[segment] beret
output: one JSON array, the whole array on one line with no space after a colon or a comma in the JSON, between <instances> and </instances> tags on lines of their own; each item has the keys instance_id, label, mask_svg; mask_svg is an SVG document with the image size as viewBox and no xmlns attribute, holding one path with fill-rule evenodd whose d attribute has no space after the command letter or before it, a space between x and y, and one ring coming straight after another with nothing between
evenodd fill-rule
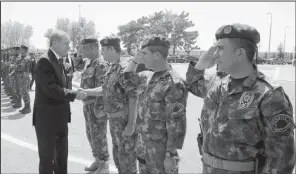
<instances>
[{"instance_id":1,"label":"beret","mask_svg":"<svg viewBox=\"0 0 296 174\"><path fill-rule=\"evenodd\" d=\"M20 47L18 46L13 48L16 50L20 50Z\"/></svg>"},{"instance_id":2,"label":"beret","mask_svg":"<svg viewBox=\"0 0 296 174\"><path fill-rule=\"evenodd\" d=\"M258 31L255 28L245 24L234 23L236 24L228 25L224 25L217 30L215 34L216 40L222 39L225 38L239 38L249 40L253 42L253 43L257 45L260 41L260 35Z\"/></svg>"},{"instance_id":3,"label":"beret","mask_svg":"<svg viewBox=\"0 0 296 174\"><path fill-rule=\"evenodd\" d=\"M121 41L118 37L114 36L108 36L106 37L101 40L100 39L100 44L103 46L120 46L120 41Z\"/></svg>"},{"instance_id":4,"label":"beret","mask_svg":"<svg viewBox=\"0 0 296 174\"><path fill-rule=\"evenodd\" d=\"M28 47L24 45L20 45L22 46L19 48L24 49L28 50Z\"/></svg>"},{"instance_id":5,"label":"beret","mask_svg":"<svg viewBox=\"0 0 296 174\"><path fill-rule=\"evenodd\" d=\"M170 41L166 38L162 36L158 35L152 35L148 37L144 39L144 40L141 45L142 50L143 49L148 46L163 46L169 48L170 48Z\"/></svg>"},{"instance_id":6,"label":"beret","mask_svg":"<svg viewBox=\"0 0 296 174\"><path fill-rule=\"evenodd\" d=\"M95 38L89 38L87 39L83 39L81 42L82 45L87 44L93 43L97 43L99 41Z\"/></svg>"}]
</instances>

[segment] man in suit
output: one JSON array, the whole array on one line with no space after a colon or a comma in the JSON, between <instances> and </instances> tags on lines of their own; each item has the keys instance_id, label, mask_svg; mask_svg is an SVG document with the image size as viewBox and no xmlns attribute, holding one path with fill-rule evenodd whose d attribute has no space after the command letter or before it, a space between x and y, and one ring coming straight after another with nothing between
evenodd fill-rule
<instances>
[{"instance_id":1,"label":"man in suit","mask_svg":"<svg viewBox=\"0 0 296 174\"><path fill-rule=\"evenodd\" d=\"M36 77L35 98L33 112L33 123L37 135L39 159L39 174L53 174L53 170L55 174L67 174L68 143L68 124L71 120L70 101L73 102L76 98L81 100L86 97L86 93L70 90L67 78L63 64L63 60L62 58L66 56L69 49L69 44L70 40L68 35L64 32L58 30L53 32L50 38L50 47L47 53L46 53L40 57L36 64Z\"/></svg>"}]
</instances>

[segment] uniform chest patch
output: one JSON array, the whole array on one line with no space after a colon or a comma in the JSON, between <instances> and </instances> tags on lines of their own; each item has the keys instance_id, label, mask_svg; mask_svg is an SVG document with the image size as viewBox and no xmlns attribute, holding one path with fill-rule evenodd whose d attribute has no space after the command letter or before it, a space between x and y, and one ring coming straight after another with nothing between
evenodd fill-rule
<instances>
[{"instance_id":1,"label":"uniform chest patch","mask_svg":"<svg viewBox=\"0 0 296 174\"><path fill-rule=\"evenodd\" d=\"M240 98L239 103L239 109L242 109L247 107L253 102L254 98L254 93L249 91L245 91L247 92L244 92Z\"/></svg>"},{"instance_id":2,"label":"uniform chest patch","mask_svg":"<svg viewBox=\"0 0 296 174\"><path fill-rule=\"evenodd\" d=\"M295 126L295 125L293 121L292 117L289 116L285 114L279 114L275 116L271 121L271 128L273 133L281 133L286 131L293 126L294 128Z\"/></svg>"},{"instance_id":3,"label":"uniform chest patch","mask_svg":"<svg viewBox=\"0 0 296 174\"><path fill-rule=\"evenodd\" d=\"M178 102L177 102L175 103L174 103L169 107L170 115L178 115L185 111L185 109L184 105Z\"/></svg>"}]
</instances>

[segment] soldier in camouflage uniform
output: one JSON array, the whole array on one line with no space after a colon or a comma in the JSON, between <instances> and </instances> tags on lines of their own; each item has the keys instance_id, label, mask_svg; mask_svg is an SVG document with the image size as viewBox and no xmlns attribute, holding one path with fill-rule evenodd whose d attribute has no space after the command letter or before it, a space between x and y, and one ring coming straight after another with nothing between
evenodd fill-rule
<instances>
[{"instance_id":1,"label":"soldier in camouflage uniform","mask_svg":"<svg viewBox=\"0 0 296 174\"><path fill-rule=\"evenodd\" d=\"M217 43L204 54L197 63L190 62L186 77L186 81L190 92L199 97L203 98L205 104L202 110L201 119L201 124L203 135L202 151L203 173L210 174L214 173L237 174L261 174L266 173L291 174L295 164L294 134L293 109L288 97L281 86L273 85L268 82L264 74L259 72L256 65L252 63L260 40L260 35L256 29L250 26L241 24L234 24L220 27L216 33ZM219 69L229 74L223 78L217 78L217 76L206 76L203 71L217 63L219 64Z\"/></svg>"},{"instance_id":2,"label":"soldier in camouflage uniform","mask_svg":"<svg viewBox=\"0 0 296 174\"><path fill-rule=\"evenodd\" d=\"M85 168L86 171L96 171L96 173L104 173L108 172L109 168L109 155L107 137L107 116L104 110L103 96L94 96L88 95L83 101L84 106L83 107L84 117L85 115L86 131L87 137L90 144L95 161L88 167ZM84 39L81 44L82 46L82 54L88 59L82 72L81 79L81 83L80 87L86 91L94 88L101 87L104 82L104 75L108 68L108 64L98 59L99 55L98 48L99 47L97 39Z\"/></svg>"},{"instance_id":3,"label":"soldier in camouflage uniform","mask_svg":"<svg viewBox=\"0 0 296 174\"><path fill-rule=\"evenodd\" d=\"M30 79L29 75L30 67L30 58L28 55L28 47L24 45L22 45L21 48L21 60L18 61L17 66L17 71L16 71L20 86L20 91L21 97L19 98L23 98L25 106L22 110L18 111L23 114L27 114L31 112L30 101L29 91L30 87L29 88Z\"/></svg>"},{"instance_id":4,"label":"soldier in camouflage uniform","mask_svg":"<svg viewBox=\"0 0 296 174\"><path fill-rule=\"evenodd\" d=\"M16 47L16 54L14 58L14 61L12 61L12 70L11 74L14 86L15 94L15 104L13 106L14 108L18 108L22 107L21 96L21 78L20 74L22 73L19 73L21 69L19 68L21 67L20 65L22 60L21 51L20 47Z\"/></svg>"},{"instance_id":5,"label":"soldier in camouflage uniform","mask_svg":"<svg viewBox=\"0 0 296 174\"><path fill-rule=\"evenodd\" d=\"M135 95L126 92L122 85L123 81L123 72L124 68L120 59L121 50L120 45L120 39L114 36L110 36L105 38L100 41L102 48L102 53L105 61L109 62L111 64L105 75L105 81L102 88L97 88L92 91L86 91L87 95L102 95L103 97L105 107L104 109L108 116L110 126L110 130L112 138L113 150L113 158L116 166L118 170L119 174L137 174L136 155L135 149L136 143L136 135L134 131L135 126L136 112L135 108L136 102Z\"/></svg>"},{"instance_id":6,"label":"soldier in camouflage uniform","mask_svg":"<svg viewBox=\"0 0 296 174\"><path fill-rule=\"evenodd\" d=\"M137 130L139 134L137 146L137 158L138 158L140 174L149 174L178 173L178 168L179 158L177 149L182 149L186 132L186 109L188 93L184 80L172 68L167 61L168 51L169 53L170 43L167 39L160 36L151 36L145 40L141 47L142 48L139 54L133 59L131 61L125 73L125 88L135 92L134 93L138 95L138 107ZM138 63L144 63L146 68L154 70L154 73L147 71L136 73Z\"/></svg>"},{"instance_id":7,"label":"soldier in camouflage uniform","mask_svg":"<svg viewBox=\"0 0 296 174\"><path fill-rule=\"evenodd\" d=\"M16 70L17 65L17 61L19 54L18 55L19 51L17 51L21 48L17 47L13 47L12 49L12 53L10 57L9 74L9 79L11 91L11 97L10 97L12 100L13 108L18 108L22 107L20 97L19 99L18 92L19 92L17 88L18 84Z\"/></svg>"}]
</instances>

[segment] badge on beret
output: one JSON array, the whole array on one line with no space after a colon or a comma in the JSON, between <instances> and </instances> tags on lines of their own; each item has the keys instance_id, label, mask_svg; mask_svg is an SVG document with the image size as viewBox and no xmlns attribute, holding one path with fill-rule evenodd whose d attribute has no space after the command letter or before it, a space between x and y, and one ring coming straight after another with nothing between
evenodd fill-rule
<instances>
[{"instance_id":1,"label":"badge on beret","mask_svg":"<svg viewBox=\"0 0 296 174\"><path fill-rule=\"evenodd\" d=\"M228 34L231 33L232 29L231 26L226 26L223 30L224 34Z\"/></svg>"},{"instance_id":2,"label":"badge on beret","mask_svg":"<svg viewBox=\"0 0 296 174\"><path fill-rule=\"evenodd\" d=\"M271 128L273 133L281 133L286 131L293 126L295 127L295 125L293 121L292 117L289 116L285 114L279 114L275 116L271 121Z\"/></svg>"},{"instance_id":3,"label":"badge on beret","mask_svg":"<svg viewBox=\"0 0 296 174\"><path fill-rule=\"evenodd\" d=\"M106 44L108 44L108 42L106 38L103 43Z\"/></svg>"},{"instance_id":4,"label":"badge on beret","mask_svg":"<svg viewBox=\"0 0 296 174\"><path fill-rule=\"evenodd\" d=\"M170 115L178 115L182 113L182 111L183 113L185 109L184 105L178 102L174 103L169 107L169 109Z\"/></svg>"},{"instance_id":5,"label":"badge on beret","mask_svg":"<svg viewBox=\"0 0 296 174\"><path fill-rule=\"evenodd\" d=\"M254 93L249 91L245 91L247 92L244 92L240 98L239 103L239 109L242 109L247 107L253 102L254 98Z\"/></svg>"}]
</instances>

